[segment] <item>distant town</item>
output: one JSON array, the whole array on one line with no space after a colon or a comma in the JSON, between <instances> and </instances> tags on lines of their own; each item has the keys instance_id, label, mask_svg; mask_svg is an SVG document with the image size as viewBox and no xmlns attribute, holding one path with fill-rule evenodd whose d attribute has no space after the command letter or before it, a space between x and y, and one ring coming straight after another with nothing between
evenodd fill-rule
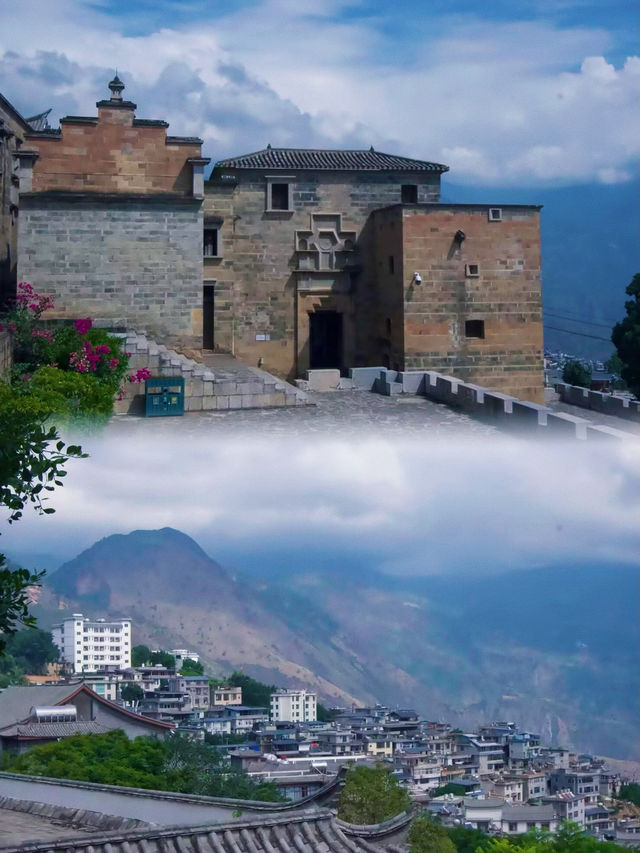
<instances>
[{"instance_id":1,"label":"distant town","mask_svg":"<svg viewBox=\"0 0 640 853\"><path fill-rule=\"evenodd\" d=\"M165 738L181 734L192 740L216 744L226 755L230 767L253 778L274 783L282 799L302 801L325 789L345 765L385 763L401 787L445 826L462 826L490 833L517 835L534 829L555 832L562 821L571 820L596 839L640 844L640 822L633 810L614 813L612 799L626 780L595 756L574 753L560 745L543 745L538 734L522 730L514 721L490 721L473 731L461 731L444 721L423 719L414 709L382 706L324 708L315 692L297 687L273 688L237 672L227 679L206 674L197 652L190 649L151 650L145 646L132 646L132 620L92 619L74 612L53 628L52 639L59 652L59 662L48 665L46 675L25 675L27 685L7 687L0 692L0 749L3 756L23 754L37 746L80 734L98 734L120 729L131 738L143 735Z\"/></svg>"}]
</instances>

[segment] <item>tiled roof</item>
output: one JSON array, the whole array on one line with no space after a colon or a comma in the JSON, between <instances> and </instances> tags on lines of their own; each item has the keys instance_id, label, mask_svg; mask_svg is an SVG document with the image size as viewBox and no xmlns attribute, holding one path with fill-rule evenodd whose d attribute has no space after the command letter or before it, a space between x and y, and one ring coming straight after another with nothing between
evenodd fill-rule
<instances>
[{"instance_id":1,"label":"tiled roof","mask_svg":"<svg viewBox=\"0 0 640 853\"><path fill-rule=\"evenodd\" d=\"M219 161L214 168L296 170L354 171L400 171L423 172L448 172L448 166L379 152L372 148L368 150L341 150L273 148L269 146L261 151Z\"/></svg>"},{"instance_id":2,"label":"tiled roof","mask_svg":"<svg viewBox=\"0 0 640 853\"><path fill-rule=\"evenodd\" d=\"M3 847L3 853L39 853L61 851L68 853L165 853L170 850L179 853L238 853L242 850L246 853L382 853L383 849L366 840L346 836L328 812L311 813L307 812L293 817L266 817L249 821L237 820L233 822L196 827L152 828L140 830L89 835L85 838L69 838L52 842L29 842L15 846Z\"/></svg>"},{"instance_id":3,"label":"tiled roof","mask_svg":"<svg viewBox=\"0 0 640 853\"><path fill-rule=\"evenodd\" d=\"M108 732L109 728L95 721L68 721L44 723L27 721L6 727L0 731L0 737L5 737L37 739L44 739L66 737L77 734L100 734Z\"/></svg>"}]
</instances>

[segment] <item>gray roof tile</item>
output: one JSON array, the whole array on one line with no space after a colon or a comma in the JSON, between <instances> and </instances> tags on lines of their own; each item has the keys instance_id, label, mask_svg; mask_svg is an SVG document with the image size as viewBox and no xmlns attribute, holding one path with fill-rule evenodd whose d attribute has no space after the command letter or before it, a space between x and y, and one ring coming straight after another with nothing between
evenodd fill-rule
<instances>
[{"instance_id":1,"label":"gray roof tile","mask_svg":"<svg viewBox=\"0 0 640 853\"><path fill-rule=\"evenodd\" d=\"M448 166L431 162L378 152L373 149L362 150L297 149L268 147L260 151L220 161L215 164L215 168L291 170L359 171L448 172Z\"/></svg>"}]
</instances>

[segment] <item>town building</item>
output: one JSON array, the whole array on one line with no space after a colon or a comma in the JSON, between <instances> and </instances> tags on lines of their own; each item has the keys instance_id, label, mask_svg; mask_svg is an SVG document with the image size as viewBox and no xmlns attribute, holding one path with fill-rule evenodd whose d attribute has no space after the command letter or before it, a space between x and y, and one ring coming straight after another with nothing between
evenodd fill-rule
<instances>
[{"instance_id":1,"label":"town building","mask_svg":"<svg viewBox=\"0 0 640 853\"><path fill-rule=\"evenodd\" d=\"M176 670L180 670L187 659L191 660L195 662L199 662L199 657L198 653L185 649L171 649L167 651L175 658L176 666Z\"/></svg>"},{"instance_id":2,"label":"town building","mask_svg":"<svg viewBox=\"0 0 640 853\"><path fill-rule=\"evenodd\" d=\"M92 620L80 613L74 613L52 628L52 641L59 648L61 661L73 672L77 673L125 669L131 667L131 620L126 618L121 620L110 620L100 619Z\"/></svg>"},{"instance_id":3,"label":"town building","mask_svg":"<svg viewBox=\"0 0 640 853\"><path fill-rule=\"evenodd\" d=\"M309 722L317 720L317 694L305 690L281 689L270 695L270 718L272 722Z\"/></svg>"},{"instance_id":4,"label":"town building","mask_svg":"<svg viewBox=\"0 0 640 853\"><path fill-rule=\"evenodd\" d=\"M218 687L211 690L211 704L216 706L235 705L242 705L242 687Z\"/></svg>"}]
</instances>

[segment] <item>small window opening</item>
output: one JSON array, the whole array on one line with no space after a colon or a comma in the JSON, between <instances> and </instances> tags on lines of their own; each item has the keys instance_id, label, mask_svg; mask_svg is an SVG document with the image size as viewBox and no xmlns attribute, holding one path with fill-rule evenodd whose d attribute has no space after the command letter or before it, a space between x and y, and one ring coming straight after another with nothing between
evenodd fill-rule
<instances>
[{"instance_id":1,"label":"small window opening","mask_svg":"<svg viewBox=\"0 0 640 853\"><path fill-rule=\"evenodd\" d=\"M401 197L402 203L417 203L418 199L418 189L417 185L402 185L401 190Z\"/></svg>"},{"instance_id":2,"label":"small window opening","mask_svg":"<svg viewBox=\"0 0 640 853\"><path fill-rule=\"evenodd\" d=\"M393 274L395 271L395 260L393 255L389 255L391 256L388 256L388 269L389 273Z\"/></svg>"},{"instance_id":3,"label":"small window opening","mask_svg":"<svg viewBox=\"0 0 640 853\"><path fill-rule=\"evenodd\" d=\"M479 277L479 264L466 264L465 269L465 273L467 277Z\"/></svg>"},{"instance_id":4,"label":"small window opening","mask_svg":"<svg viewBox=\"0 0 640 853\"><path fill-rule=\"evenodd\" d=\"M386 318L385 329L386 327L386 332L387 338L391 336L392 329L392 325L391 318Z\"/></svg>"},{"instance_id":5,"label":"small window opening","mask_svg":"<svg viewBox=\"0 0 640 853\"><path fill-rule=\"evenodd\" d=\"M214 257L218 255L218 229L205 229L204 232L203 255L206 257Z\"/></svg>"},{"instance_id":6,"label":"small window opening","mask_svg":"<svg viewBox=\"0 0 640 853\"><path fill-rule=\"evenodd\" d=\"M502 221L502 208L489 208L489 221Z\"/></svg>"},{"instance_id":7,"label":"small window opening","mask_svg":"<svg viewBox=\"0 0 640 853\"><path fill-rule=\"evenodd\" d=\"M485 325L483 320L469 320L465 322L465 336L471 338L478 338L485 339Z\"/></svg>"},{"instance_id":8,"label":"small window opening","mask_svg":"<svg viewBox=\"0 0 640 853\"><path fill-rule=\"evenodd\" d=\"M289 210L289 185L285 183L271 183L271 210Z\"/></svg>"}]
</instances>

